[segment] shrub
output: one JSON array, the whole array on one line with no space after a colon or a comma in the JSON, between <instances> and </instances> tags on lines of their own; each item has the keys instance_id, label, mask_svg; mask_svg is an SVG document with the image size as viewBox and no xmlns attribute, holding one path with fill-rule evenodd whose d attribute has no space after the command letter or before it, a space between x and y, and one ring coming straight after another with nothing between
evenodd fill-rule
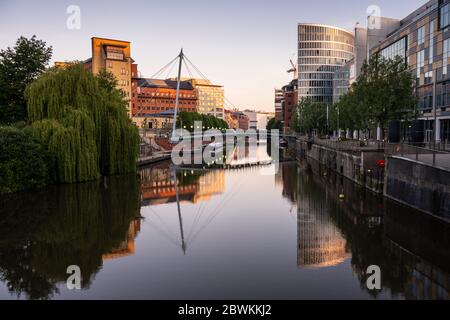
<instances>
[{"instance_id":1,"label":"shrub","mask_svg":"<svg viewBox=\"0 0 450 320\"><path fill-rule=\"evenodd\" d=\"M12 127L0 127L0 193L10 193L25 189L43 187L49 182L48 167L47 163L48 159L47 155L43 147L34 141L30 136L20 129Z\"/></svg>"}]
</instances>

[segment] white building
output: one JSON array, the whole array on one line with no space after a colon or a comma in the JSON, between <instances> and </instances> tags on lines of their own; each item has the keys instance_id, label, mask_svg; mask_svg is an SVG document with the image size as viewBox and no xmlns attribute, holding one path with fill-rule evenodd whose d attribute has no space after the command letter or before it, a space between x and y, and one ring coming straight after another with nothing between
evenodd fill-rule
<instances>
[{"instance_id":1,"label":"white building","mask_svg":"<svg viewBox=\"0 0 450 320\"><path fill-rule=\"evenodd\" d=\"M275 113L266 112L262 112L251 110L246 110L243 112L249 119L249 129L255 129L259 130L266 129L269 120L275 117Z\"/></svg>"}]
</instances>

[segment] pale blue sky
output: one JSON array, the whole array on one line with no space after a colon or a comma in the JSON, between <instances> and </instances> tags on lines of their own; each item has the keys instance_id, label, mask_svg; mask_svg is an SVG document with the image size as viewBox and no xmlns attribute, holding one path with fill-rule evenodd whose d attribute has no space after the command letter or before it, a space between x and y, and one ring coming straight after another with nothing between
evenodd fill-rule
<instances>
[{"instance_id":1,"label":"pale blue sky","mask_svg":"<svg viewBox=\"0 0 450 320\"><path fill-rule=\"evenodd\" d=\"M29 37L34 34L54 47L53 61L60 60L87 59L90 55L90 37L97 36L132 41L132 55L138 64L142 75L149 77L174 57L182 46L187 55L209 79L216 83L224 85L226 97L240 109L248 108L273 111L273 89L287 83L292 77L285 72L289 67L289 60L296 52L297 23L304 22L328 24L352 30L357 21L365 25L366 9L369 5L376 4L381 8L383 17L402 18L427 1L423 0L327 0L310 1L302 0L239 0L141 1L125 0L117 1L113 0L85 1L78 0L46 1L0 0L0 48L11 46L20 35ZM66 26L66 8L70 5L78 5L81 9L81 30L68 30Z\"/></svg>"}]
</instances>

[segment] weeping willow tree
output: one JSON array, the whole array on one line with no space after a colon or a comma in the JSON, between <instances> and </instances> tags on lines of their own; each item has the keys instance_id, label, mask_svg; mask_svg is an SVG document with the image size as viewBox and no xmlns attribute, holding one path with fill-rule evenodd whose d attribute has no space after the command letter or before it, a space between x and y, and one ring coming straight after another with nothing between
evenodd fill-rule
<instances>
[{"instance_id":1,"label":"weeping willow tree","mask_svg":"<svg viewBox=\"0 0 450 320\"><path fill-rule=\"evenodd\" d=\"M139 138L137 129L128 117L126 110L127 103L119 90L106 87L100 79L87 70L80 63L64 69L54 69L50 70L28 86L25 92L27 103L29 118L31 125L29 129L33 137L47 147L48 151L54 157L56 172L56 180L63 183L81 182L95 179L102 175L110 175L126 173L135 171L138 149Z\"/></svg>"}]
</instances>

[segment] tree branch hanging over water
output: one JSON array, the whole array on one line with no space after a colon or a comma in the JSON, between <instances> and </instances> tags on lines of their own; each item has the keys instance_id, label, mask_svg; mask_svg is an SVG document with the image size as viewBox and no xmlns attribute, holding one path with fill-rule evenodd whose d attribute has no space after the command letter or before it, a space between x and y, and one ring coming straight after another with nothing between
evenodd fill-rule
<instances>
[{"instance_id":1,"label":"tree branch hanging over water","mask_svg":"<svg viewBox=\"0 0 450 320\"><path fill-rule=\"evenodd\" d=\"M63 69L51 69L27 87L25 94L27 102L31 135L47 147L55 162L57 181L65 183L88 181L95 179L102 175L111 175L132 172L136 170L139 137L137 129L128 117L126 110L127 103L119 90L105 86L101 78L95 76L81 64L75 64Z\"/></svg>"}]
</instances>

